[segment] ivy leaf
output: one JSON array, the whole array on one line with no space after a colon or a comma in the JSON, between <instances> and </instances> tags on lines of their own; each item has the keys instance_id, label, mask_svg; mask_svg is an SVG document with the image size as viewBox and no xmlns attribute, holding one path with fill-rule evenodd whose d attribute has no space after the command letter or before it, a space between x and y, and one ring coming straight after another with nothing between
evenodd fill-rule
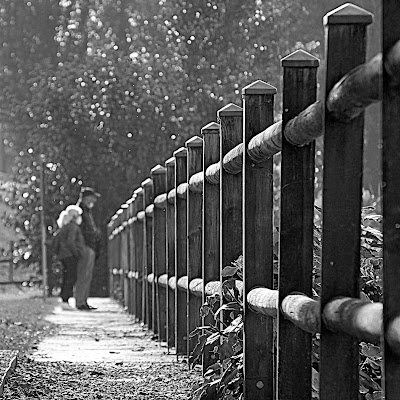
<instances>
[{"instance_id":1,"label":"ivy leaf","mask_svg":"<svg viewBox=\"0 0 400 400\"><path fill-rule=\"evenodd\" d=\"M208 338L208 335L204 334L203 335L199 335L198 340L195 347L189 357L189 365L192 367L198 362L203 352L205 344Z\"/></svg>"},{"instance_id":2,"label":"ivy leaf","mask_svg":"<svg viewBox=\"0 0 400 400\"><path fill-rule=\"evenodd\" d=\"M371 394L372 393L368 393L365 398L367 399L365 400L382 400L384 399L384 395L382 391L376 391Z\"/></svg>"},{"instance_id":3,"label":"ivy leaf","mask_svg":"<svg viewBox=\"0 0 400 400\"><path fill-rule=\"evenodd\" d=\"M223 278L224 277L231 277L235 275L239 269L239 267L229 266L225 266L222 270L221 274Z\"/></svg>"},{"instance_id":4,"label":"ivy leaf","mask_svg":"<svg viewBox=\"0 0 400 400\"><path fill-rule=\"evenodd\" d=\"M380 347L376 346L371 344L361 343L361 353L367 357L374 359L382 356Z\"/></svg>"},{"instance_id":5,"label":"ivy leaf","mask_svg":"<svg viewBox=\"0 0 400 400\"><path fill-rule=\"evenodd\" d=\"M221 306L215 313L216 317L220 312L225 311L241 311L242 309L241 305L236 302L231 302Z\"/></svg>"}]
</instances>

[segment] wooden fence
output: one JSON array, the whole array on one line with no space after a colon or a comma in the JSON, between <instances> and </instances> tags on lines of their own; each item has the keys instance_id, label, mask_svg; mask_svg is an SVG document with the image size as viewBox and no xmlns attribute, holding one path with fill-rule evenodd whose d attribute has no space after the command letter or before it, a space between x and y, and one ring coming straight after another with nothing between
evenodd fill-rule
<instances>
[{"instance_id":1,"label":"wooden fence","mask_svg":"<svg viewBox=\"0 0 400 400\"><path fill-rule=\"evenodd\" d=\"M300 49L282 59L283 75L283 113L281 121L274 123L274 87L260 80L242 88L243 108L230 103L217 112L217 121L201 127L201 136L193 136L162 165L154 166L150 175L110 220L108 257L111 291L119 290L127 309L179 354L188 355L194 346L188 334L198 326L208 323L210 316L200 317L199 309L209 295L220 293L223 279L221 269L243 254L243 282L235 282L244 302L244 399L310 399L312 391L312 335L320 333L319 394L321 400L354 400L359 398L359 341L383 344L383 383L386 400L398 400L400 391L400 214L398 206L400 202L400 40L399 8L396 0L383 1L383 53L365 63L367 25L372 22L372 14L356 6L347 3L324 17L326 28L325 80L321 100L316 101L318 59ZM383 170L384 304L360 300L360 245L364 126L364 110L369 104L382 101ZM312 292L314 195L314 139L324 135L322 259L321 298L316 300ZM274 290L273 211L273 156L281 151L279 256L279 288ZM207 352L202 362L204 369L214 362ZM274 323L277 331L276 347L274 343Z\"/></svg>"}]
</instances>

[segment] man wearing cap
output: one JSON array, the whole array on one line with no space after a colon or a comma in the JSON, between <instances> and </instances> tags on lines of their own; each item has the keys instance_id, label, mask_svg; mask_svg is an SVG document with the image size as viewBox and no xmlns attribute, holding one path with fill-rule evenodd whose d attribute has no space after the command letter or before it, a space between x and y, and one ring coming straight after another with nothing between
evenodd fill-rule
<instances>
[{"instance_id":1,"label":"man wearing cap","mask_svg":"<svg viewBox=\"0 0 400 400\"><path fill-rule=\"evenodd\" d=\"M89 295L95 260L99 254L100 237L100 233L94 221L92 210L98 198L102 196L90 187L82 187L77 205L83 210L81 228L85 242L85 249L84 256L79 260L78 267L78 273L75 290L76 308L80 310L90 310L95 309L95 307L89 306L87 302Z\"/></svg>"}]
</instances>

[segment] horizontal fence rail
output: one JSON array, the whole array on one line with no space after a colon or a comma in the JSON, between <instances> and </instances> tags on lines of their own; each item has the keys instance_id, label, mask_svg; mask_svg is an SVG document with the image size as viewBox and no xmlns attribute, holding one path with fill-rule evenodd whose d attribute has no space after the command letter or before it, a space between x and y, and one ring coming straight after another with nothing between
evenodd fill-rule
<instances>
[{"instance_id":1,"label":"horizontal fence rail","mask_svg":"<svg viewBox=\"0 0 400 400\"><path fill-rule=\"evenodd\" d=\"M217 112L217 120L202 127L199 136L192 137L167 160L151 169L151 174L115 214L108 225L108 259L110 275L110 295L119 298L131 313L178 355L189 355L195 350L197 338L190 335L197 327L229 325L235 317L230 308L232 292L243 304L243 391L245 399L311 399L313 391L318 391L320 400L359 400L359 342L383 345L383 384L386 400L396 400L400 391L400 284L398 271L400 179L399 144L400 28L393 15L399 16L398 4L393 0L384 3L384 51L365 63L367 26L372 22L372 14L348 3L326 14L325 96L317 101L317 74L319 60L303 50L298 50L281 60L283 69L283 120L274 123L274 98L277 90L271 84L258 80L242 89L243 105L228 104ZM360 255L364 122L364 109L377 101L383 105L383 208L384 244L384 269L385 303L371 302L360 296ZM313 261L315 257L314 197L315 139L324 136L322 232L321 250L322 256L320 297L313 288ZM217 362L212 344L206 343L202 358L203 371ZM312 357L314 337L319 339L319 385L315 383L316 372ZM274 191L279 188L279 231L274 226ZM212 297L215 301L211 307L231 310L218 315L201 311ZM273 156L280 153L280 179L275 174Z\"/></svg>"}]
</instances>

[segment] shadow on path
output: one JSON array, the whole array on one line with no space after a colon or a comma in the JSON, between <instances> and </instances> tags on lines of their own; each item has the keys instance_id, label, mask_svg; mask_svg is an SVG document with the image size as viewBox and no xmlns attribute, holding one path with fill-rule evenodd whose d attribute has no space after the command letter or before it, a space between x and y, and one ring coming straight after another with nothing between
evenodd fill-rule
<instances>
[{"instance_id":1,"label":"shadow on path","mask_svg":"<svg viewBox=\"0 0 400 400\"><path fill-rule=\"evenodd\" d=\"M143 328L141 324L134 322L130 316L126 314L117 302L108 298L91 298L89 303L99 309L91 311L80 311L73 308L66 310L59 305L55 307L54 312L45 318L58 327L57 333L53 336L46 337L39 345L37 350L31 355L35 361L64 361L86 363L98 362L127 363L172 363L176 361L176 356L168 353L165 343L161 344L151 339L152 334Z\"/></svg>"}]
</instances>

